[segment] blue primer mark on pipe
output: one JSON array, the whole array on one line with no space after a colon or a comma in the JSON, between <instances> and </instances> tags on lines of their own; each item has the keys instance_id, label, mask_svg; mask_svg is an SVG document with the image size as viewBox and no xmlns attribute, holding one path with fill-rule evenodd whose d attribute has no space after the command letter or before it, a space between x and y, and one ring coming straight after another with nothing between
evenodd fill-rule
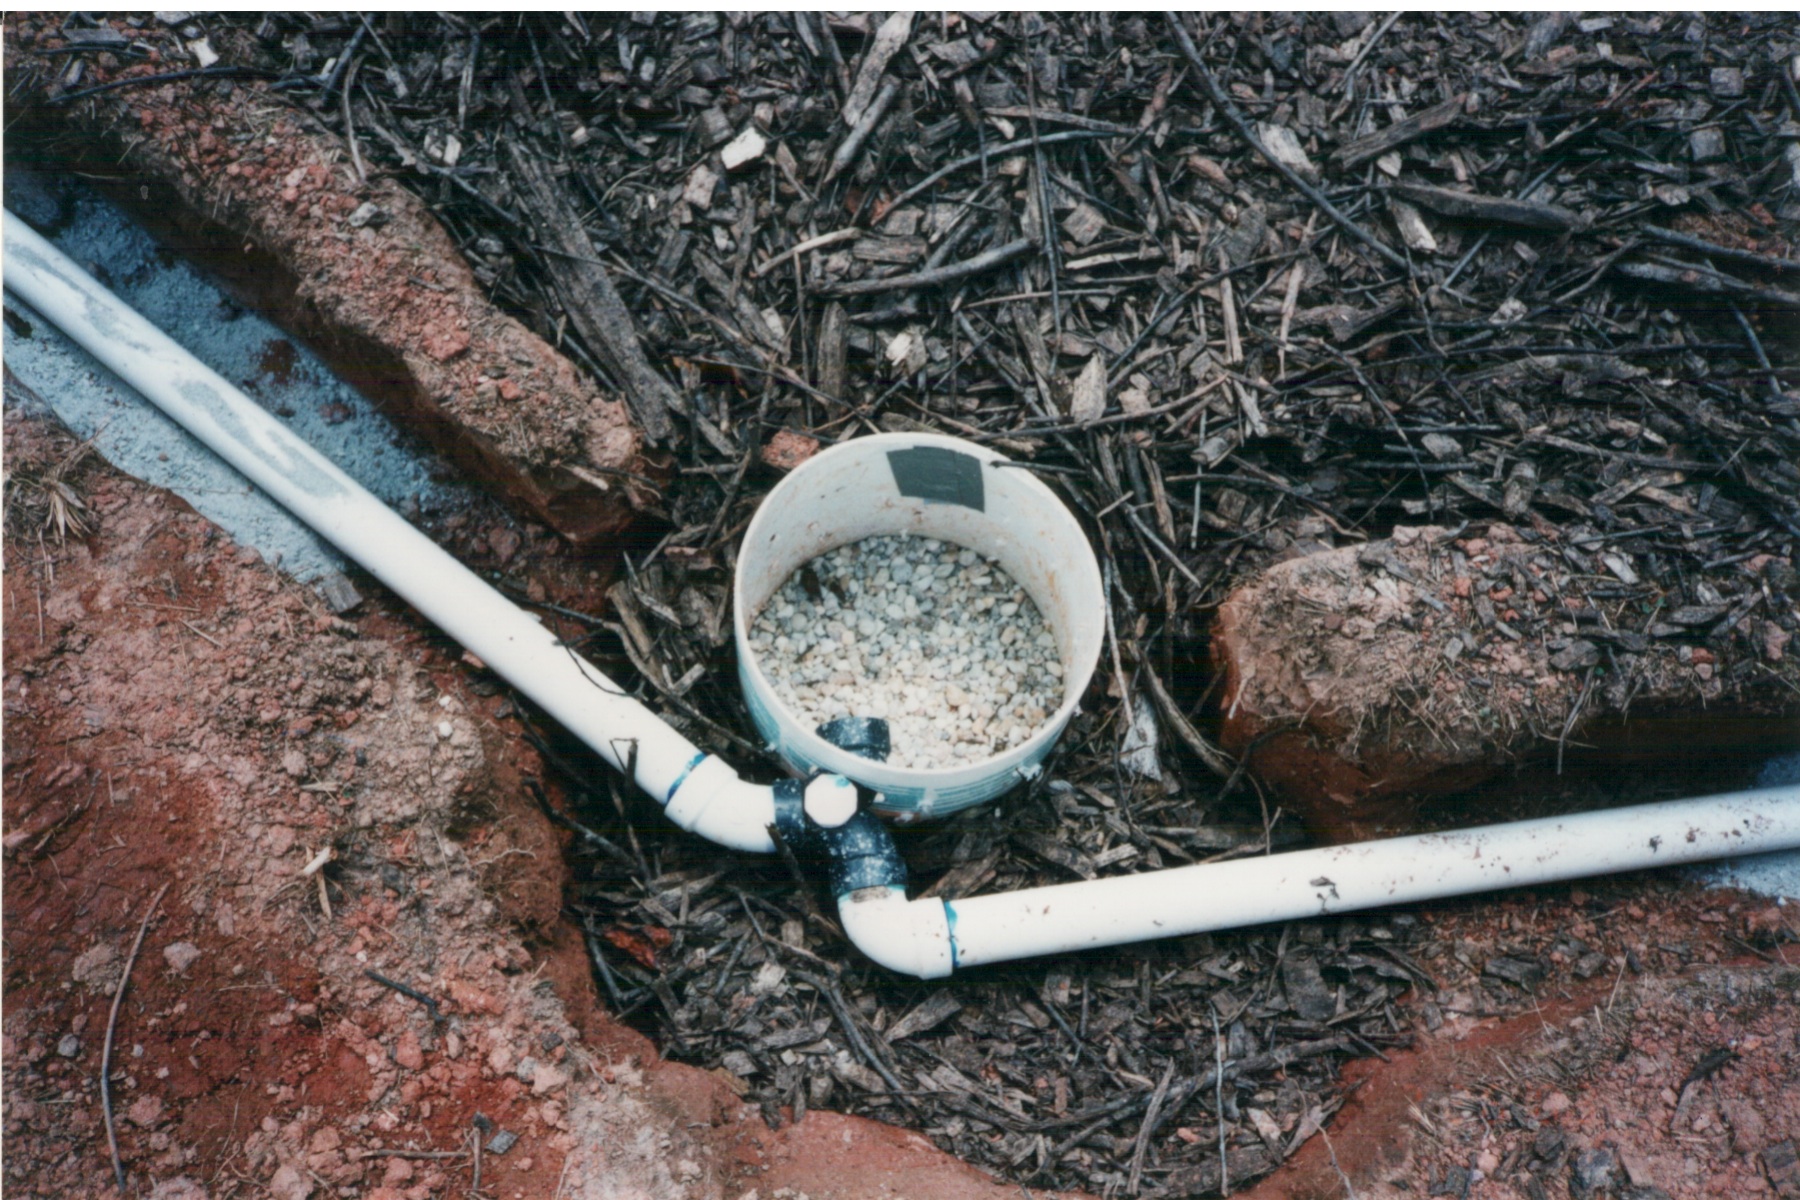
<instances>
[{"instance_id":1,"label":"blue primer mark on pipe","mask_svg":"<svg viewBox=\"0 0 1800 1200\"><path fill-rule=\"evenodd\" d=\"M665 809L693 770L709 756L703 752L697 754L683 769L669 789L662 803Z\"/></svg>"},{"instance_id":2,"label":"blue primer mark on pipe","mask_svg":"<svg viewBox=\"0 0 1800 1200\"><path fill-rule=\"evenodd\" d=\"M953 970L957 969L958 963L957 944L955 935L956 917L955 910L949 901L942 901L943 905L949 937L949 947Z\"/></svg>"}]
</instances>

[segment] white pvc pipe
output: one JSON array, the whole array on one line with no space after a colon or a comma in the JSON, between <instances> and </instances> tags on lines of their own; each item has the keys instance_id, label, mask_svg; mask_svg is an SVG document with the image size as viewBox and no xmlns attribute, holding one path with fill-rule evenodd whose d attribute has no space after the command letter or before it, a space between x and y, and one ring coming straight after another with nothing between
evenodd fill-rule
<instances>
[{"instance_id":1,"label":"white pvc pipe","mask_svg":"<svg viewBox=\"0 0 1800 1200\"><path fill-rule=\"evenodd\" d=\"M1448 833L1418 835L1030 889L953 901L907 901L894 889L866 889L838 900L845 930L870 957L892 969L929 978L984 964L1654 867L1800 848L1800 784L1746 792L1539 819Z\"/></svg>"},{"instance_id":2,"label":"white pvc pipe","mask_svg":"<svg viewBox=\"0 0 1800 1200\"><path fill-rule=\"evenodd\" d=\"M679 826L733 849L772 853L773 800L768 787L743 782L727 764L702 752L541 625L373 496L303 440L100 285L9 211L4 218L4 285L143 395L516 687L614 767L630 773Z\"/></svg>"},{"instance_id":3,"label":"white pvc pipe","mask_svg":"<svg viewBox=\"0 0 1800 1200\"><path fill-rule=\"evenodd\" d=\"M845 932L870 958L889 969L930 979L976 965L1582 877L1800 847L1800 784L1783 787L1253 858L957 900L906 900L903 887L851 889L837 899ZM537 703L616 768L629 771L678 825L731 848L769 853L775 805L771 789L742 781L724 761L707 756L225 381L100 286L8 212L4 230L6 286Z\"/></svg>"}]
</instances>

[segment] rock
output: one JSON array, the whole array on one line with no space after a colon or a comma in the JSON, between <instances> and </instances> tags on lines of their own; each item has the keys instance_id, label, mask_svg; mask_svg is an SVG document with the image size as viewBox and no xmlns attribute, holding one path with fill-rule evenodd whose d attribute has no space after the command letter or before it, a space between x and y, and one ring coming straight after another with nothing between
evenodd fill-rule
<instances>
[{"instance_id":1,"label":"rock","mask_svg":"<svg viewBox=\"0 0 1800 1200\"><path fill-rule=\"evenodd\" d=\"M292 1163L284 1163L276 1171L268 1183L268 1191L275 1200L309 1200L314 1190L314 1184L309 1174Z\"/></svg>"},{"instance_id":2,"label":"rock","mask_svg":"<svg viewBox=\"0 0 1800 1200\"><path fill-rule=\"evenodd\" d=\"M1726 143L1724 131L1717 126L1707 126L1696 130L1689 136L1690 153L1695 162L1700 163L1715 161L1726 156Z\"/></svg>"},{"instance_id":3,"label":"rock","mask_svg":"<svg viewBox=\"0 0 1800 1200\"><path fill-rule=\"evenodd\" d=\"M163 955L171 970L178 975L184 974L193 963L200 958L202 953L198 947L192 943L183 941L174 943L164 948Z\"/></svg>"},{"instance_id":4,"label":"rock","mask_svg":"<svg viewBox=\"0 0 1800 1200\"><path fill-rule=\"evenodd\" d=\"M768 142L754 126L748 126L720 151L721 160L726 170L733 170L760 157L765 151Z\"/></svg>"},{"instance_id":5,"label":"rock","mask_svg":"<svg viewBox=\"0 0 1800 1200\"><path fill-rule=\"evenodd\" d=\"M148 1194L148 1200L209 1200L209 1193L201 1183L187 1176L178 1176L157 1183Z\"/></svg>"},{"instance_id":6,"label":"rock","mask_svg":"<svg viewBox=\"0 0 1800 1200\"><path fill-rule=\"evenodd\" d=\"M1573 1200L1586 1200L1605 1196L1614 1188L1619 1172L1616 1154L1608 1148L1593 1148L1579 1152L1570 1167L1570 1190Z\"/></svg>"},{"instance_id":7,"label":"rock","mask_svg":"<svg viewBox=\"0 0 1800 1200\"><path fill-rule=\"evenodd\" d=\"M408 1071L418 1071L424 1067L424 1057L419 1038L416 1032L410 1028L403 1031L396 1040L393 1055L395 1063Z\"/></svg>"},{"instance_id":8,"label":"rock","mask_svg":"<svg viewBox=\"0 0 1800 1200\"><path fill-rule=\"evenodd\" d=\"M787 471L799 466L817 453L820 444L816 438L788 429L783 429L776 432L763 447L760 456L765 464L778 470Z\"/></svg>"},{"instance_id":9,"label":"rock","mask_svg":"<svg viewBox=\"0 0 1800 1200\"><path fill-rule=\"evenodd\" d=\"M1552 667L1561 671L1580 671L1596 665L1600 662L1600 652L1597 645L1584 639L1574 639L1565 647L1550 656L1549 662Z\"/></svg>"},{"instance_id":10,"label":"rock","mask_svg":"<svg viewBox=\"0 0 1800 1200\"><path fill-rule=\"evenodd\" d=\"M64 1035L59 1041L56 1050L57 1054L62 1057L72 1059L79 1055L81 1048L81 1040L73 1033Z\"/></svg>"},{"instance_id":11,"label":"rock","mask_svg":"<svg viewBox=\"0 0 1800 1200\"><path fill-rule=\"evenodd\" d=\"M1709 82L1714 95L1722 99L1733 99L1743 96L1745 88L1744 72L1738 67L1721 66L1710 69Z\"/></svg>"},{"instance_id":12,"label":"rock","mask_svg":"<svg viewBox=\"0 0 1800 1200\"><path fill-rule=\"evenodd\" d=\"M1564 614L1617 608L1606 593L1617 585L1593 555L1580 570L1496 519L1476 536L1455 536L1435 527L1397 528L1389 540L1302 554L1270 564L1240 583L1218 608L1211 653L1222 679L1220 744L1229 755L1244 756L1268 788L1320 838L1358 840L1407 830L1422 803L1479 783L1511 764L1553 754L1558 736L1645 758L1695 744L1791 744L1797 693L1719 687L1763 651L1750 637L1690 645L1731 610L1718 603L1676 605L1657 616L1673 633L1653 638L1617 626L1581 624L1578 635Z\"/></svg>"},{"instance_id":13,"label":"rock","mask_svg":"<svg viewBox=\"0 0 1800 1200\"><path fill-rule=\"evenodd\" d=\"M128 1120L141 1128L150 1128L161 1121L165 1107L159 1096L145 1095L140 1097L130 1105L125 1114Z\"/></svg>"},{"instance_id":14,"label":"rock","mask_svg":"<svg viewBox=\"0 0 1800 1200\"><path fill-rule=\"evenodd\" d=\"M790 578L751 623L751 648L781 703L812 729L843 717L882 718L890 722L890 764L931 769L986 758L1031 736L1063 701L1056 641L1022 590L994 564L968 548L924 538L877 537L821 555Z\"/></svg>"},{"instance_id":15,"label":"rock","mask_svg":"<svg viewBox=\"0 0 1800 1200\"><path fill-rule=\"evenodd\" d=\"M110 943L102 942L94 945L77 957L71 967L71 974L75 981L93 992L109 993L116 987L121 959L120 951Z\"/></svg>"},{"instance_id":16,"label":"rock","mask_svg":"<svg viewBox=\"0 0 1800 1200\"><path fill-rule=\"evenodd\" d=\"M539 1063L535 1068L531 1080L532 1094L539 1096L551 1094L564 1088L569 1083L569 1075L547 1063Z\"/></svg>"},{"instance_id":17,"label":"rock","mask_svg":"<svg viewBox=\"0 0 1800 1200\"><path fill-rule=\"evenodd\" d=\"M1748 1156L1760 1151L1766 1140L1766 1123L1754 1104L1741 1097L1731 1097L1721 1101L1720 1106L1722 1114L1730 1127L1732 1135L1732 1149L1738 1154Z\"/></svg>"},{"instance_id":18,"label":"rock","mask_svg":"<svg viewBox=\"0 0 1800 1200\"><path fill-rule=\"evenodd\" d=\"M389 222L389 215L381 206L373 202L364 201L345 219L352 228L379 228Z\"/></svg>"},{"instance_id":19,"label":"rock","mask_svg":"<svg viewBox=\"0 0 1800 1200\"><path fill-rule=\"evenodd\" d=\"M690 172L681 198L693 207L704 210L710 208L715 189L719 176L704 163L700 163Z\"/></svg>"}]
</instances>

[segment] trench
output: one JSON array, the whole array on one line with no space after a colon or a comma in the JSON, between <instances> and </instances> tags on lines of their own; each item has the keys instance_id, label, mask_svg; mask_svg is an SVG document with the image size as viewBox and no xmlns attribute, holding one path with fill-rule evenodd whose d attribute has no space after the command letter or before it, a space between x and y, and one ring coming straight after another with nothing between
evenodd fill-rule
<instances>
[{"instance_id":1,"label":"trench","mask_svg":"<svg viewBox=\"0 0 1800 1200\"><path fill-rule=\"evenodd\" d=\"M1293 975L1292 940L1377 1018L1354 1028L1363 1046L1395 1045L1395 1005L1413 981L1344 963L1387 949L1420 949L1421 923L1409 913L1371 914L1319 922L1298 931L1249 930L1057 960L989 968L933 985L896 979L859 962L827 916L810 864L729 857L667 826L647 800L585 767L588 751L539 721L550 807L572 831L566 918L591 954L591 988L565 1002L601 1008L652 1038L666 1057L721 1070L772 1127L799 1121L808 1109L840 1109L919 1129L941 1147L1032 1186L1080 1182L1056 1157L1135 1130L1145 1105L1104 1110L1121 1086L1190 1067L1208 1014L1228 1014L1221 1035L1238 1055L1281 1039L1321 1040L1325 1022L1306 1015L1312 976ZM281 298L293 285L268 263L180 233L187 225L166 211L161 234L196 254L199 267L251 263L225 281L235 300L208 300L214 313L251 303L275 323L235 314L234 370L261 380L256 394L381 496L452 545L469 542L472 510L503 520L498 504L460 482L467 462L447 461L419 435L420 414L402 406L390 422L360 392L391 405L402 392L379 354L306 324L286 329L302 308ZM1783 748L1780 731L1708 722L1690 730L1574 748L1560 772L1536 763L1445 803L1433 816L1446 827L1749 786L1763 769L1758 757ZM1105 731L1092 719L1073 728L1040 782L986 808L899 835L917 887L958 894L1063 880L1070 869L1053 848L1107 825L1110 772L1084 763ZM1141 815L1173 827L1198 814L1237 841L1209 849L1232 851L1270 832L1252 795L1220 797L1186 777ZM133 413L115 390L101 410L65 420L127 470L158 483L163 432L135 445L109 443L155 415ZM216 477L167 483L244 541L275 536L272 515L232 515L256 499ZM98 241L84 244L126 295L174 264L142 234L115 239L135 261L106 265ZM343 572L365 589L376 585L287 529L263 553L303 579ZM694 703L706 718L729 730L749 730L721 648ZM1294 1069L1302 1103L1331 1102L1337 1065L1367 1051L1348 1042ZM618 551L585 555L570 607L597 613ZM55 193L48 197L69 235L108 220L95 197ZM7 322L8 358L25 372L48 338ZM1226 1106L1295 1102L1256 1079ZM1187 1094L1161 1120L1202 1121L1211 1098ZM736 747L728 751L747 773L773 773L775 763ZM625 658L602 637L589 648L606 667L627 673ZM1300 830L1275 821L1274 846L1297 842ZM331 377L326 364L361 363L354 377ZM164 302L193 305L192 280ZM8 171L9 202L29 181ZM1137 866L1157 866L1159 853L1139 854ZM58 369L71 377L87 369L66 360ZM1272 1007L1284 996L1302 1015ZM921 1082L896 1088L883 1075Z\"/></svg>"}]
</instances>

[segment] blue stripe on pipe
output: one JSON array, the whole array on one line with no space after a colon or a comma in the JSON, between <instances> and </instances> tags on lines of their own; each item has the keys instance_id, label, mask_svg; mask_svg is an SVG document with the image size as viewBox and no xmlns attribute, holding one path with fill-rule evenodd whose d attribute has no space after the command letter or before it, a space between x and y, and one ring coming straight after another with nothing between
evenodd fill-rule
<instances>
[{"instance_id":1,"label":"blue stripe on pipe","mask_svg":"<svg viewBox=\"0 0 1800 1200\"><path fill-rule=\"evenodd\" d=\"M955 910L949 901L942 901L943 905L948 933L950 954L953 971L958 965L958 957L955 933L956 919Z\"/></svg>"},{"instance_id":2,"label":"blue stripe on pipe","mask_svg":"<svg viewBox=\"0 0 1800 1200\"><path fill-rule=\"evenodd\" d=\"M709 756L703 752L697 754L683 769L669 789L662 803L665 809L693 770Z\"/></svg>"}]
</instances>

